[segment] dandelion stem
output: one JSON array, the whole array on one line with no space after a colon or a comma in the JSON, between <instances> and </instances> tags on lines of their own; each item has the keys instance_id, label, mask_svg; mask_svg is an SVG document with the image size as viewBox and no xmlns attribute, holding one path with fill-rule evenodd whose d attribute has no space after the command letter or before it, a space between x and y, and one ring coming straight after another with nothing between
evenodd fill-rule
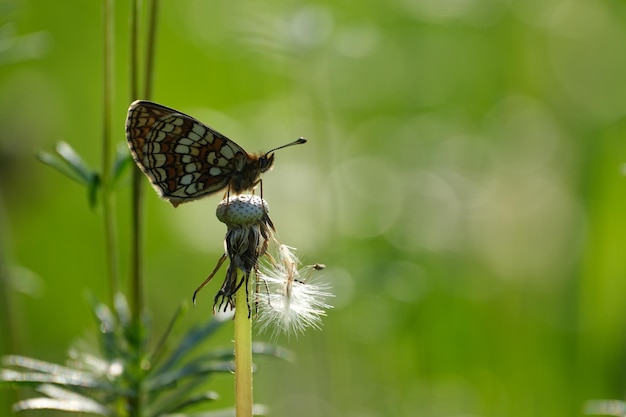
<instances>
[{"instance_id":1,"label":"dandelion stem","mask_svg":"<svg viewBox=\"0 0 626 417\"><path fill-rule=\"evenodd\" d=\"M249 284L246 279L246 285L242 285L237 292L235 296L235 308L234 328L235 350L235 384L236 406L236 417L252 417L253 396L252 375L252 353L251 320L248 313L248 302L247 295L250 291L247 287ZM238 269L237 272L237 280L244 279L244 273Z\"/></svg>"}]
</instances>

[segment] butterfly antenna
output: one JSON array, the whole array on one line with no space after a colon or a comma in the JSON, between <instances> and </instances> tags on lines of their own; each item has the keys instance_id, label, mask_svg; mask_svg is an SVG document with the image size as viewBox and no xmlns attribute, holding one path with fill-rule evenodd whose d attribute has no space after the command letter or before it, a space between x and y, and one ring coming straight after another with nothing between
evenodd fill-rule
<instances>
[{"instance_id":1,"label":"butterfly antenna","mask_svg":"<svg viewBox=\"0 0 626 417\"><path fill-rule=\"evenodd\" d=\"M300 138L292 142L278 147L270 150L265 153L265 155L268 155L273 152L277 150L295 145L303 144L307 142L306 138Z\"/></svg>"}]
</instances>

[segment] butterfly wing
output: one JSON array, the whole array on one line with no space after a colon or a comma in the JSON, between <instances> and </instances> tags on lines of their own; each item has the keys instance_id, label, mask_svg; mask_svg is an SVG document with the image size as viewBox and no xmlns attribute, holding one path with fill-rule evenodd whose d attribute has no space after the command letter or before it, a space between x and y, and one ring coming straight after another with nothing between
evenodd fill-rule
<instances>
[{"instance_id":1,"label":"butterfly wing","mask_svg":"<svg viewBox=\"0 0 626 417\"><path fill-rule=\"evenodd\" d=\"M228 186L234 177L251 161L251 157L244 149L228 138L192 117L178 111L152 102L140 100L132 103L129 109L126 124L126 137L134 160L148 178L160 197L168 201L175 207L184 202L191 201L222 190Z\"/></svg>"}]
</instances>

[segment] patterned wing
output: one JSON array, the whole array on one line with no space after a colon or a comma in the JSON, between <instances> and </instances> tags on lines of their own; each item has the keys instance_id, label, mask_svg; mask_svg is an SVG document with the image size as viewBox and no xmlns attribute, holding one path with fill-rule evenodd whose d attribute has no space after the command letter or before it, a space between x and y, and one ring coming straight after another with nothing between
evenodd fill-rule
<instances>
[{"instance_id":1,"label":"patterned wing","mask_svg":"<svg viewBox=\"0 0 626 417\"><path fill-rule=\"evenodd\" d=\"M251 160L251 156L241 147L218 132L189 116L170 108L148 101L134 101L129 108L126 124L127 140L134 160L149 179L157 193L175 207L184 202L191 201L224 189Z\"/></svg>"}]
</instances>

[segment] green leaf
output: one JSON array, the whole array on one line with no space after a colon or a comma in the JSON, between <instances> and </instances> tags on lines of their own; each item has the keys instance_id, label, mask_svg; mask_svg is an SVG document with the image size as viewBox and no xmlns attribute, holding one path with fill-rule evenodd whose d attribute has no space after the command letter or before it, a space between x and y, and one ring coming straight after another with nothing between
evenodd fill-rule
<instances>
[{"instance_id":1,"label":"green leaf","mask_svg":"<svg viewBox=\"0 0 626 417\"><path fill-rule=\"evenodd\" d=\"M27 357L16 355L9 355L2 358L3 365L5 366L16 367L31 371L36 371L33 373L24 373L23 376L30 375L37 379L40 378L36 375L47 375L66 379L72 381L78 381L78 383L92 386L93 382L93 377L89 374L60 365Z\"/></svg>"},{"instance_id":2,"label":"green leaf","mask_svg":"<svg viewBox=\"0 0 626 417\"><path fill-rule=\"evenodd\" d=\"M150 360L154 367L159 361L161 356L165 350L168 338L171 334L174 327L179 320L187 310L186 303L183 303L178 306L167 327L164 333L159 340L154 351L151 356Z\"/></svg>"},{"instance_id":3,"label":"green leaf","mask_svg":"<svg viewBox=\"0 0 626 417\"><path fill-rule=\"evenodd\" d=\"M267 343L260 342L252 343L252 350L253 354L260 355L269 356L281 359L290 362L294 361L296 359L296 355L292 351L285 348Z\"/></svg>"},{"instance_id":4,"label":"green leaf","mask_svg":"<svg viewBox=\"0 0 626 417\"><path fill-rule=\"evenodd\" d=\"M145 382L145 386L148 391L158 391L176 385L183 379L195 377L202 377L204 380L208 374L217 373L232 373L234 365L230 362L216 362L196 361L168 372L153 376L148 376Z\"/></svg>"},{"instance_id":5,"label":"green leaf","mask_svg":"<svg viewBox=\"0 0 626 417\"><path fill-rule=\"evenodd\" d=\"M67 143L62 141L57 143L55 150L57 155L42 151L38 152L37 156L40 161L55 169L69 178L87 187L88 195L88 201L91 209L97 205L97 195L101 185L101 181L100 176L96 170L89 168L80 155Z\"/></svg>"},{"instance_id":6,"label":"green leaf","mask_svg":"<svg viewBox=\"0 0 626 417\"><path fill-rule=\"evenodd\" d=\"M0 65L5 65L38 58L44 55L50 49L51 39L50 35L46 32L34 32L22 35L16 35L16 26L13 22L4 24L0 28L0 43L2 46L0 49ZM3 9L3 13L7 13L7 9Z\"/></svg>"},{"instance_id":7,"label":"green leaf","mask_svg":"<svg viewBox=\"0 0 626 417\"><path fill-rule=\"evenodd\" d=\"M30 372L21 372L3 369L0 372L0 381L13 383L18 385L27 386L38 385L44 383L54 384L68 386L86 387L91 388L101 387L101 384L90 375L82 374L76 370L74 375L57 375L48 373Z\"/></svg>"},{"instance_id":8,"label":"green leaf","mask_svg":"<svg viewBox=\"0 0 626 417\"><path fill-rule=\"evenodd\" d=\"M91 306L92 312L97 322L100 334L100 340L104 356L108 360L112 360L122 355L122 352L126 351L127 347L125 343L123 345L120 336L121 332L119 328L118 323L114 315L107 305L99 302L93 295L89 295L88 300Z\"/></svg>"},{"instance_id":9,"label":"green leaf","mask_svg":"<svg viewBox=\"0 0 626 417\"><path fill-rule=\"evenodd\" d=\"M585 414L598 415L604 415L617 416L621 417L626 416L626 402L618 400L594 400L586 402L584 409Z\"/></svg>"},{"instance_id":10,"label":"green leaf","mask_svg":"<svg viewBox=\"0 0 626 417\"><path fill-rule=\"evenodd\" d=\"M37 156L38 160L51 167L55 169L69 178L73 180L82 185L86 185L87 184L86 180L75 172L74 170L67 166L66 162L61 158L56 155L43 151L38 151Z\"/></svg>"},{"instance_id":11,"label":"green leaf","mask_svg":"<svg viewBox=\"0 0 626 417\"><path fill-rule=\"evenodd\" d=\"M98 192L100 188L101 182L100 177L98 173L94 172L87 185L88 189L88 202L91 209L95 208L97 204L97 198Z\"/></svg>"},{"instance_id":12,"label":"green leaf","mask_svg":"<svg viewBox=\"0 0 626 417\"><path fill-rule=\"evenodd\" d=\"M132 321L132 315L126 297L120 293L116 293L114 299L114 305L115 311L117 315L117 319L121 325L121 326L125 328L130 326Z\"/></svg>"},{"instance_id":13,"label":"green leaf","mask_svg":"<svg viewBox=\"0 0 626 417\"><path fill-rule=\"evenodd\" d=\"M116 149L116 153L113 166L112 175L112 181L114 185L126 170L131 165L132 159L128 147L126 143L120 143Z\"/></svg>"},{"instance_id":14,"label":"green leaf","mask_svg":"<svg viewBox=\"0 0 626 417\"><path fill-rule=\"evenodd\" d=\"M197 326L192 328L187 332L178 345L178 348L173 351L165 362L156 372L156 374L168 372L169 370L190 352L219 329L223 323L223 321L213 318L207 322L204 326Z\"/></svg>"},{"instance_id":15,"label":"green leaf","mask_svg":"<svg viewBox=\"0 0 626 417\"><path fill-rule=\"evenodd\" d=\"M84 183L88 184L92 182L95 171L89 168L82 158L68 143L62 141L57 143L56 147L56 151L58 154L65 162L79 177L83 179Z\"/></svg>"},{"instance_id":16,"label":"green leaf","mask_svg":"<svg viewBox=\"0 0 626 417\"><path fill-rule=\"evenodd\" d=\"M98 375L105 375L109 376L112 372L117 374L115 368L118 364L115 362L107 361L100 357L86 352L81 351L75 348L71 348L68 353L68 355L73 364L75 363L74 367L83 371Z\"/></svg>"},{"instance_id":17,"label":"green leaf","mask_svg":"<svg viewBox=\"0 0 626 417\"><path fill-rule=\"evenodd\" d=\"M212 391L208 391L194 396L189 397L187 394L186 398L183 402L173 405L171 401L168 403L170 404L168 409L159 413L160 414L167 414L179 412L185 408L195 405L218 400L219 396L216 392Z\"/></svg>"},{"instance_id":18,"label":"green leaf","mask_svg":"<svg viewBox=\"0 0 626 417\"><path fill-rule=\"evenodd\" d=\"M90 398L82 395L59 387L54 385L44 384L37 388L38 391L52 399L55 399L63 402L66 406L70 404L73 408L79 403L81 408L74 411L79 411L90 412L105 415L111 414L109 409L105 406Z\"/></svg>"},{"instance_id":19,"label":"green leaf","mask_svg":"<svg viewBox=\"0 0 626 417\"><path fill-rule=\"evenodd\" d=\"M42 397L20 401L13 406L14 411L33 410L49 409L72 412L76 412L89 413L106 416L113 415L108 409L93 401L73 400L60 400Z\"/></svg>"}]
</instances>

